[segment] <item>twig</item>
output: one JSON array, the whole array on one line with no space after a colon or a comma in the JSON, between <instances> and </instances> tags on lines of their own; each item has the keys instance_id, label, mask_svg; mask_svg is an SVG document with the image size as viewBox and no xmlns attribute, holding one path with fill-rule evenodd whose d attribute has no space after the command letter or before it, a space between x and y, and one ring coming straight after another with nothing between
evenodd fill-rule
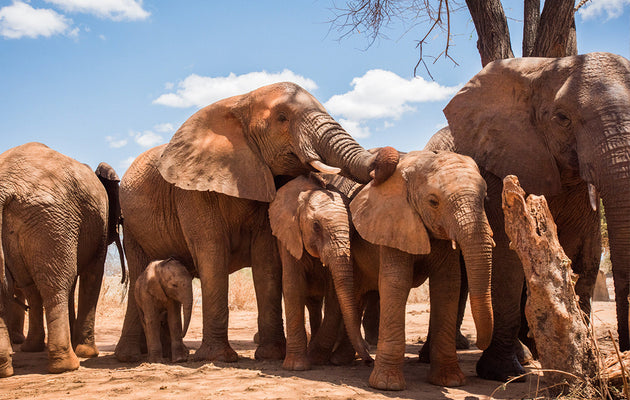
<instances>
[{"instance_id":1,"label":"twig","mask_svg":"<svg viewBox=\"0 0 630 400\"><path fill-rule=\"evenodd\" d=\"M610 336L618 358L620 365L620 369L621 371L623 384L624 392L626 399L630 399L628 385L626 377L626 369L620 354L618 347L610 330L608 330L609 336Z\"/></svg>"}]
</instances>

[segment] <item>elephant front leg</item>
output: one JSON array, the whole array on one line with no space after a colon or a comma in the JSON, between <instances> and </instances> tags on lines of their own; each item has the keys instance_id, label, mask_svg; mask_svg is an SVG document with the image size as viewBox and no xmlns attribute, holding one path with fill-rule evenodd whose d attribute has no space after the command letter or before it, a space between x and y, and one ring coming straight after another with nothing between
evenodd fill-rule
<instances>
[{"instance_id":1,"label":"elephant front leg","mask_svg":"<svg viewBox=\"0 0 630 400\"><path fill-rule=\"evenodd\" d=\"M460 269L448 268L438 268L432 272L429 280L431 309L430 318L430 367L428 379L430 383L441 386L448 386L452 387L464 385L466 381L465 377L459 366L456 353L456 331L458 308L458 301L460 289ZM457 253L453 252L452 257L458 257ZM452 263L447 266L458 265Z\"/></svg>"},{"instance_id":2,"label":"elephant front leg","mask_svg":"<svg viewBox=\"0 0 630 400\"><path fill-rule=\"evenodd\" d=\"M380 265L379 276L380 308L379 335L375 364L369 379L370 386L384 390L403 390L406 386L402 368L404 362L405 344L405 308L413 276L412 256L397 249L381 246L380 251Z\"/></svg>"},{"instance_id":3,"label":"elephant front leg","mask_svg":"<svg viewBox=\"0 0 630 400\"><path fill-rule=\"evenodd\" d=\"M171 361L176 363L187 361L189 352L183 341L183 336L181 314L181 304L173 300L169 300L167 314L169 331L171 342Z\"/></svg>"},{"instance_id":4,"label":"elephant front leg","mask_svg":"<svg viewBox=\"0 0 630 400\"><path fill-rule=\"evenodd\" d=\"M286 350L286 356L283 363L283 368L289 370L307 370L311 368L311 364L307 356L307 337L305 327L305 322L304 309L306 301L306 278L303 263L297 260L292 256L284 248L281 250L283 263L283 290L285 305L285 312L287 325Z\"/></svg>"},{"instance_id":5,"label":"elephant front leg","mask_svg":"<svg viewBox=\"0 0 630 400\"><path fill-rule=\"evenodd\" d=\"M12 365L12 349L8 329L5 322L4 318L0 318L0 378L8 377L13 375L14 371Z\"/></svg>"},{"instance_id":6,"label":"elephant front leg","mask_svg":"<svg viewBox=\"0 0 630 400\"><path fill-rule=\"evenodd\" d=\"M196 262L201 283L202 295L203 334L201 346L195 353L193 359L199 361L213 361L236 362L238 358L237 354L231 347L228 341L228 297L229 281L227 243L222 247L216 245L214 250L197 255Z\"/></svg>"},{"instance_id":7,"label":"elephant front leg","mask_svg":"<svg viewBox=\"0 0 630 400\"><path fill-rule=\"evenodd\" d=\"M284 359L286 350L286 340L284 334L282 315L282 266L276 240L273 236L267 218L257 234L252 245L252 274L256 295L258 314L259 345L255 353L255 359Z\"/></svg>"}]
</instances>

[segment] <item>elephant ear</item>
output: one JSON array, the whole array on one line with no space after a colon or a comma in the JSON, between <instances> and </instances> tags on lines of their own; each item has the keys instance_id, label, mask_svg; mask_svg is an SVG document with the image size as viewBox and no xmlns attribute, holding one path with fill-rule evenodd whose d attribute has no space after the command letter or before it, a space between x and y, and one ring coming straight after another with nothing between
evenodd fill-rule
<instances>
[{"instance_id":1,"label":"elephant ear","mask_svg":"<svg viewBox=\"0 0 630 400\"><path fill-rule=\"evenodd\" d=\"M185 190L212 191L236 197L265 202L270 202L275 197L275 187L272 173L257 149L253 147L246 135L242 120L236 116L235 110L248 108L247 94L222 100L200 110L188 119L175 134L165 149L158 164L158 169L166 181Z\"/></svg>"},{"instance_id":2,"label":"elephant ear","mask_svg":"<svg viewBox=\"0 0 630 400\"><path fill-rule=\"evenodd\" d=\"M525 58L519 59L501 60L490 63L464 86L445 108L444 113L448 121L457 151L470 156L483 168L502 179L509 174L517 175L524 189L529 193L550 195L558 193L561 188L560 173L553 156L547 146L543 133L537 129L534 115L536 97L532 91L535 79L543 68L554 60L545 58Z\"/></svg>"},{"instance_id":3,"label":"elephant ear","mask_svg":"<svg viewBox=\"0 0 630 400\"><path fill-rule=\"evenodd\" d=\"M315 190L319 187L308 178L301 176L292 180L279 189L275 198L270 204L269 211L269 216L272 232L278 239L281 244L298 260L302 258L304 248L300 226L299 215L301 207L301 202L303 198L302 194L309 191Z\"/></svg>"},{"instance_id":4,"label":"elephant ear","mask_svg":"<svg viewBox=\"0 0 630 400\"><path fill-rule=\"evenodd\" d=\"M413 254L429 254L431 249L428 233L420 216L408 201L408 189L407 182L404 176L404 171L408 165L408 160L402 158L392 176L382 183L376 186L371 182L364 187L350 203L352 221L358 233L366 240L374 244L392 247Z\"/></svg>"}]
</instances>

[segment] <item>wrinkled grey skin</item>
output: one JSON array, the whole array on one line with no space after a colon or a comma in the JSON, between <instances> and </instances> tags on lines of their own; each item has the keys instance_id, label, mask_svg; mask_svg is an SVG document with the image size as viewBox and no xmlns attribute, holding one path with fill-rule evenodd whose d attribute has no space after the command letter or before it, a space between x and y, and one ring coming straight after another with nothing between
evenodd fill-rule
<instances>
[{"instance_id":1,"label":"wrinkled grey skin","mask_svg":"<svg viewBox=\"0 0 630 400\"><path fill-rule=\"evenodd\" d=\"M171 362L182 362L188 359L188 350L182 341L186 333L190 322L193 303L192 278L185 266L175 259L152 261L136 281L134 289L135 297L138 301L138 309L146 337L149 362L160 362L162 358L162 345L160 335L161 322L166 317L170 338ZM184 314L184 325L182 330L182 317L181 312L183 307Z\"/></svg>"},{"instance_id":2,"label":"wrinkled grey skin","mask_svg":"<svg viewBox=\"0 0 630 400\"><path fill-rule=\"evenodd\" d=\"M4 278L10 275L13 284L23 292L28 302L37 312L31 315L33 334L29 333L21 348L43 348L43 322L42 307L46 309L48 334L49 371L55 373L76 369L80 365L77 356L92 357L99 355L94 340L94 316L101 285L108 240L109 199L105 187L90 168L39 143L29 143L9 150L0 155L0 260L3 297L2 305L5 310L13 292L8 292ZM0 376L12 375L11 350L5 319L0 317ZM69 311L70 298L77 278L80 279L78 314L71 329Z\"/></svg>"},{"instance_id":3,"label":"wrinkled grey skin","mask_svg":"<svg viewBox=\"0 0 630 400\"><path fill-rule=\"evenodd\" d=\"M620 56L607 53L593 53L561 58L528 58L503 60L490 63L458 92L444 110L450 127L437 133L427 145L426 149L447 149L471 156L479 165L488 187L487 214L494 232L497 245L493 252L493 291L495 322L492 344L483 354L477 365L478 376L488 379L503 380L524 373L515 353L520 346L517 339L521 322L521 297L524 279L521 265L516 253L509 249L501 205L502 178L510 174L516 175L527 194L545 195L558 229L559 240L579 277L575 288L582 310L588 315L601 252L599 221L599 195L604 204L608 226L617 311L619 342L621 351L630 350L630 337L628 331L628 296L630 285L630 160L627 156L630 152L630 61Z\"/></svg>"}]
</instances>

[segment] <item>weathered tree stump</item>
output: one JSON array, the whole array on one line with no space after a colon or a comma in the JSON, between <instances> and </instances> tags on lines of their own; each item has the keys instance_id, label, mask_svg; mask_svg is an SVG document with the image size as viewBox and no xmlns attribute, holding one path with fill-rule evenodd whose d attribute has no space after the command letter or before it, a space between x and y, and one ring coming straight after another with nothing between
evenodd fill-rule
<instances>
[{"instance_id":1,"label":"weathered tree stump","mask_svg":"<svg viewBox=\"0 0 630 400\"><path fill-rule=\"evenodd\" d=\"M506 232L511 241L510 248L516 251L522 262L527 283L527 299L525 314L537 346L541 368L546 369L565 371L585 380L589 380L596 376L597 364L592 337L578 304L577 297L574 290L575 278L571 268L571 261L565 254L557 239L557 229L544 197L531 195L525 201L524 192L515 176L509 175L503 181L503 205ZM545 373L546 380L553 382L571 381L570 376L563 374Z\"/></svg>"}]
</instances>

